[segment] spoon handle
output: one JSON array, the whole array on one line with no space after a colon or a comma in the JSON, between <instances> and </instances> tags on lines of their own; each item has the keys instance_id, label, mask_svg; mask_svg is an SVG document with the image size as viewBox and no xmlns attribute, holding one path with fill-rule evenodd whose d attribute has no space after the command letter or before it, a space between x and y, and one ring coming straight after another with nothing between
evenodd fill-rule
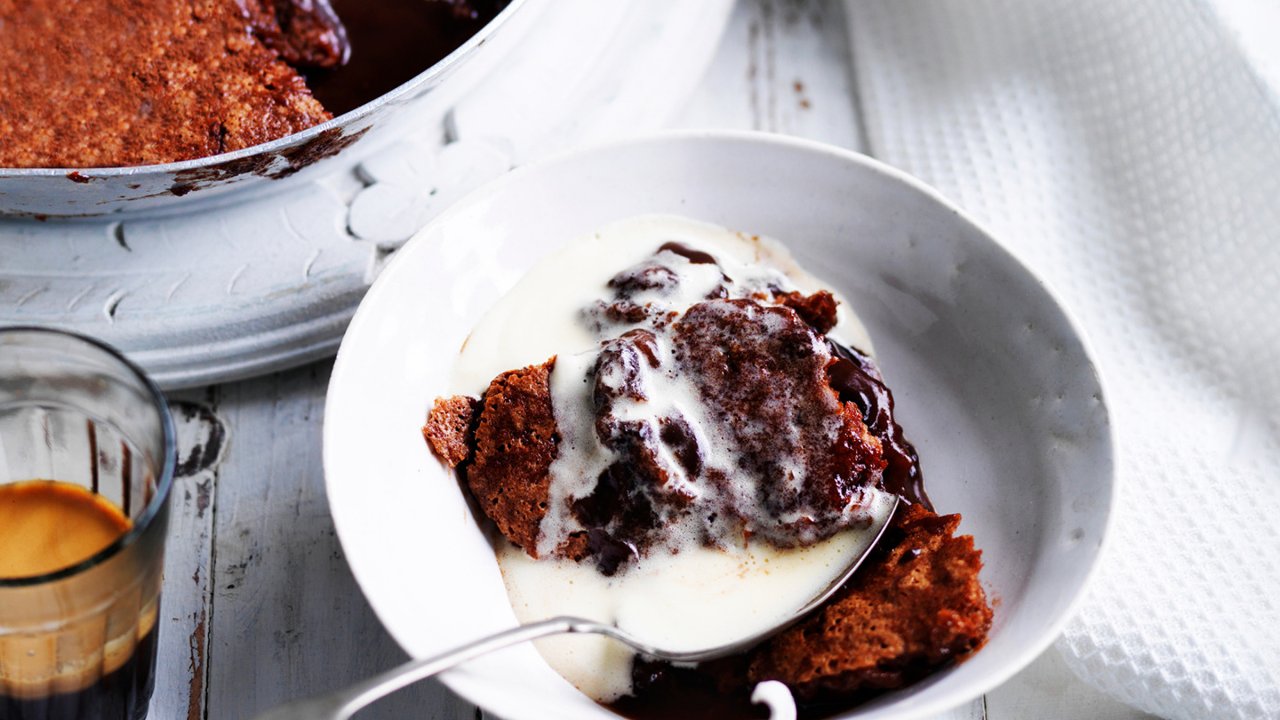
<instances>
[{"instance_id":1,"label":"spoon handle","mask_svg":"<svg viewBox=\"0 0 1280 720\"><path fill-rule=\"evenodd\" d=\"M435 656L411 661L332 693L289 703L258 716L257 720L346 720L361 708L397 690L482 655L517 644L548 636L567 633L597 633L615 635L614 627L579 618L569 617L556 617L502 631Z\"/></svg>"}]
</instances>

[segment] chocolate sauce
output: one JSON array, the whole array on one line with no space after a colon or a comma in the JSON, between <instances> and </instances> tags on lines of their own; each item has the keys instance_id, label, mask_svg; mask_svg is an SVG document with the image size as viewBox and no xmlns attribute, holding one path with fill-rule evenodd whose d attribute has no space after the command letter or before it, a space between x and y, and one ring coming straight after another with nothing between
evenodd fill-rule
<instances>
[{"instance_id":1,"label":"chocolate sauce","mask_svg":"<svg viewBox=\"0 0 1280 720\"><path fill-rule=\"evenodd\" d=\"M678 242L670 241L659 247L659 252L668 251L685 258L693 264L718 264L717 259L709 253L695 249Z\"/></svg>"},{"instance_id":2,"label":"chocolate sauce","mask_svg":"<svg viewBox=\"0 0 1280 720\"><path fill-rule=\"evenodd\" d=\"M602 528L591 528L587 533L587 542L588 552L596 559L597 567L601 574L607 577L613 576L621 565L639 557L639 551L633 542L618 539Z\"/></svg>"},{"instance_id":3,"label":"chocolate sauce","mask_svg":"<svg viewBox=\"0 0 1280 720\"><path fill-rule=\"evenodd\" d=\"M346 64L333 69L301 68L313 95L335 116L348 112L402 85L439 61L475 34L505 7L509 0L331 0L331 5L345 28L351 54Z\"/></svg>"},{"instance_id":4,"label":"chocolate sauce","mask_svg":"<svg viewBox=\"0 0 1280 720\"><path fill-rule=\"evenodd\" d=\"M145 715L153 690L157 630L152 628L138 643L132 655L124 664L88 687L78 691L31 697L17 697L0 692L0 718L7 720L79 720L85 718L100 720L139 720Z\"/></svg>"},{"instance_id":5,"label":"chocolate sauce","mask_svg":"<svg viewBox=\"0 0 1280 720\"><path fill-rule=\"evenodd\" d=\"M575 517L588 531L588 547L602 576L613 576L626 561L638 558L641 550L637 543L643 543L658 521L647 496L636 490L637 484L645 480L638 476L639 469L630 463L613 463L601 474L595 487L589 495L573 501L572 510Z\"/></svg>"},{"instance_id":6,"label":"chocolate sauce","mask_svg":"<svg viewBox=\"0 0 1280 720\"><path fill-rule=\"evenodd\" d=\"M274 16L280 30L279 34L259 32L265 44L277 50L286 62L296 67L335 68L344 64L350 59L350 44L343 24L333 9L329 0L273 0Z\"/></svg>"},{"instance_id":7,"label":"chocolate sauce","mask_svg":"<svg viewBox=\"0 0 1280 720\"><path fill-rule=\"evenodd\" d=\"M753 704L750 699L753 687L745 682L747 655L743 654L712 663L694 668L678 667L663 662L647 661L637 658L633 667L633 682L637 692L605 705L612 711L630 720L751 720L771 716L764 705ZM824 700L816 702L797 702L797 717L801 720L820 720L836 716L890 691L886 689L872 689L855 692L838 700ZM737 673L736 682L727 678L728 673Z\"/></svg>"},{"instance_id":8,"label":"chocolate sauce","mask_svg":"<svg viewBox=\"0 0 1280 720\"><path fill-rule=\"evenodd\" d=\"M676 241L669 241L659 247L658 252L668 251L685 258L692 264L708 264L719 265L717 258L711 254L688 246ZM706 299L728 298L727 288L722 286L716 288L708 295ZM724 284L730 284L731 280L722 270L721 274Z\"/></svg>"},{"instance_id":9,"label":"chocolate sauce","mask_svg":"<svg viewBox=\"0 0 1280 720\"><path fill-rule=\"evenodd\" d=\"M924 488L917 454L913 446L903 435L902 429L894 419L894 399L873 361L866 355L853 348L828 340L833 352L839 359L827 369L831 385L845 402L852 401L861 409L865 425L881 442L883 455L887 465L883 473L883 488L910 502L919 504L932 511L933 506Z\"/></svg>"},{"instance_id":10,"label":"chocolate sauce","mask_svg":"<svg viewBox=\"0 0 1280 720\"><path fill-rule=\"evenodd\" d=\"M700 720L745 720L753 718L769 718L767 706L753 704L750 700L750 689L739 681L738 687L724 688L716 677L746 676L745 656L738 656L726 660L708 664L714 667L685 668L673 666L664 662L650 661L637 657L632 667L632 679L635 694L623 697L606 706L620 715L637 720L675 720L696 718Z\"/></svg>"}]
</instances>

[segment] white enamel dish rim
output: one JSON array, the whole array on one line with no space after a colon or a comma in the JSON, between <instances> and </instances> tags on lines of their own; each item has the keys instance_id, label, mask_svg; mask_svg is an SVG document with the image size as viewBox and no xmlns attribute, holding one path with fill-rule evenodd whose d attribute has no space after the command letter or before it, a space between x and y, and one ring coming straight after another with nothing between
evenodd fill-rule
<instances>
[{"instance_id":1,"label":"white enamel dish rim","mask_svg":"<svg viewBox=\"0 0 1280 720\"><path fill-rule=\"evenodd\" d=\"M360 106L324 122L268 142L220 154L168 163L115 167L0 168L0 219L7 221L54 221L94 222L171 216L243 204L251 199L304 187L311 181L349 170L390 144L412 135L415 128L440 122L456 101L485 80L532 26L543 6L523 0L515 0L458 47L411 79Z\"/></svg>"},{"instance_id":2,"label":"white enamel dish rim","mask_svg":"<svg viewBox=\"0 0 1280 720\"><path fill-rule=\"evenodd\" d=\"M672 180L674 184L695 182L700 170L691 170L684 153L709 153L708 158L721 157L726 165L743 161L735 155L756 153L766 159L786 158L781 168L800 173L805 182L821 182L822 178L808 178L809 165L836 168L903 198L904 204L921 203L956 232L957 243L996 268L996 279L1007 276L1021 285L1029 294L1014 300L1051 326L1053 353L1066 356L1072 363L1064 373L1082 384L1082 392L1092 393L1092 403L1085 401L1084 454L1064 462L1069 466L1080 463L1097 472L1082 481L1093 484L1083 509L1052 506L1055 498L1039 498L1047 509L1035 506L1028 512L1076 513L1084 529L1072 530L1071 541L1081 542L1081 548L1064 550L1066 561L1053 556L1049 536L1037 536L1042 544L1032 548L1030 580L1041 580L1039 589L1030 581L1008 585L1015 594L1000 598L991 643L970 661L860 707L841 717L873 718L925 718L966 702L996 687L1033 660L1055 639L1078 605L1105 545L1115 497L1112 430L1106 414L1102 384L1091 361L1086 339L1063 306L1028 267L958 209L921 182L863 155L809 141L759 133L715 131L685 131L633 139L575 151L517 170L469 195L434 221L403 248L370 291L351 324L333 371L326 410L324 452L327 485L334 522L354 573L373 608L393 636L411 654L420 655L443 649L452 641L464 639L455 624L413 615L408 608L413 600L425 616L439 604L453 601L428 598L417 567L436 562L434 555L392 545L397 536L408 537L397 528L414 516L402 508L379 510L359 499L359 491L367 494L369 477L378 475L375 467L364 473L358 456L376 454L378 448L352 446L351 436L358 435L371 410L382 415L380 402L403 403L405 398L369 396L369 371L373 348L387 349L405 341L412 321L392 322L388 318L413 311L386 305L410 285L423 283L422 273L441 275L425 281L455 282L441 270L431 269L453 247L436 241L451 225L475 229L487 213L501 214L507 196L574 170L595 169L604 174L621 172L605 168L628 155L652 157L638 163L674 166L695 176L695 180ZM485 674L507 660L505 655L488 664L484 660L441 677L448 686L471 701L509 718L565 716L566 708L537 705L547 697L527 697L543 690L522 677L503 676L503 684ZM1027 620L1035 610L1018 607L1022 597L1037 592L1057 597L1049 619ZM970 523L968 509L962 531L975 533L979 549L988 549L986 573L1000 573L1000 568L991 569L995 551L1011 544L1008 539L984 545L983 528ZM586 192L599 194L601 202L631 184L644 182L645 178L614 177L616 186L605 183ZM1002 618L1011 617L1024 641L1006 648L1013 640L1001 644ZM1043 577L1034 562L1045 562L1065 576L1066 586L1048 589L1055 576ZM593 197L575 196L549 211L573 213L575 207L590 205ZM526 654L502 667L528 669L541 682L552 682L525 665L537 656ZM574 708L574 717L605 717L609 714L597 709ZM409 398L418 405L417 423L424 417L431 398ZM803 239L768 232L794 248ZM1070 438L1062 450L1056 447L1043 452L1072 454ZM831 270L810 266L810 270L826 281ZM908 435L923 449L922 439L906 422ZM902 397L910 392L892 378L891 385ZM452 355L457 349L443 342L437 352ZM485 629L501 629L502 623L476 621ZM947 685L952 674L965 679L963 686ZM424 445L417 451L420 463L430 462ZM695 210L677 213L715 222L720 219L701 217ZM939 503L939 512L957 511L953 503ZM872 339L883 353L882 337L872 328ZM409 563L414 567L407 579L404 571L391 572ZM755 228L720 221L737 229L754 232ZM491 577L480 584L491 591L495 586ZM918 223L918 218L906 217L893 222ZM869 320L867 307L859 306L863 321ZM653 211L676 213L670 204ZM470 588L474 579L455 575ZM894 368L886 364L886 375L895 376ZM436 474L434 470L414 468L415 472ZM926 477L932 477L931 465L925 464ZM705 174L714 177L719 170L706 169ZM837 281L834 289L850 294ZM937 486L928 484L936 499ZM870 213L893 212L876 208ZM794 191L779 185L783 193ZM416 435L417 425L408 428Z\"/></svg>"}]
</instances>

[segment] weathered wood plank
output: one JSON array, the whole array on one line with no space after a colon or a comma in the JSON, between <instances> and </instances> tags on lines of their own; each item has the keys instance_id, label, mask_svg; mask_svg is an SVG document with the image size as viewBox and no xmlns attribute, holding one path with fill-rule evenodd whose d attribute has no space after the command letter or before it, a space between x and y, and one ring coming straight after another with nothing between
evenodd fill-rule
<instances>
[{"instance_id":1,"label":"weathered wood plank","mask_svg":"<svg viewBox=\"0 0 1280 720\"><path fill-rule=\"evenodd\" d=\"M714 61L685 111L672 121L675 127L766 130L816 140L852 149L862 148L843 2L839 0L744 0L737 5Z\"/></svg>"},{"instance_id":2,"label":"weathered wood plank","mask_svg":"<svg viewBox=\"0 0 1280 720\"><path fill-rule=\"evenodd\" d=\"M984 697L979 697L972 702L936 716L931 720L988 720L986 701Z\"/></svg>"},{"instance_id":3,"label":"weathered wood plank","mask_svg":"<svg viewBox=\"0 0 1280 720\"><path fill-rule=\"evenodd\" d=\"M321 419L330 366L328 362L222 388L220 411L233 431L219 479L215 520L214 587L207 656L209 664L207 717L219 720L247 718L285 700L337 688L404 661L406 656L384 631L361 594L343 557L328 510L321 465ZM430 680L405 690L371 708L363 717L474 718L474 709Z\"/></svg>"},{"instance_id":4,"label":"weathered wood plank","mask_svg":"<svg viewBox=\"0 0 1280 720\"><path fill-rule=\"evenodd\" d=\"M171 398L170 406L175 420L178 444L178 468L170 499L170 529L166 548L164 588L162 592L156 685L151 706L151 717L196 720L204 718L208 619L211 609L210 570L213 547L213 515L212 504L225 435L223 423L216 416L217 392L209 390L178 394Z\"/></svg>"}]
</instances>

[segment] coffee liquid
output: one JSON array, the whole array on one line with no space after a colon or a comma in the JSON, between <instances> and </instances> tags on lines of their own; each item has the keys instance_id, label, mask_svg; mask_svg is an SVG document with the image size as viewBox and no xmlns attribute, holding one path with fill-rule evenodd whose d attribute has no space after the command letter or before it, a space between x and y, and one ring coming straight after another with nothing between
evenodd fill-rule
<instances>
[{"instance_id":1,"label":"coffee liquid","mask_svg":"<svg viewBox=\"0 0 1280 720\"><path fill-rule=\"evenodd\" d=\"M0 578L11 579L41 575L76 565L104 549L127 531L133 523L115 505L79 485L47 480L33 480L0 486Z\"/></svg>"},{"instance_id":2,"label":"coffee liquid","mask_svg":"<svg viewBox=\"0 0 1280 720\"><path fill-rule=\"evenodd\" d=\"M138 720L144 716L153 690L157 632L153 629L140 639L132 654L124 664L82 690L27 697L8 695L0 689L0 720Z\"/></svg>"},{"instance_id":3,"label":"coffee liquid","mask_svg":"<svg viewBox=\"0 0 1280 720\"><path fill-rule=\"evenodd\" d=\"M135 599L123 608L137 623L115 637L108 637L106 615L75 621L66 628L42 635L3 634L3 611L0 607L0 720L135 720L144 716L154 683L158 598ZM105 549L131 528L132 523L116 505L76 484L45 480L33 480L0 486L0 579L30 578L77 565ZM117 616L118 606L107 612Z\"/></svg>"}]
</instances>

